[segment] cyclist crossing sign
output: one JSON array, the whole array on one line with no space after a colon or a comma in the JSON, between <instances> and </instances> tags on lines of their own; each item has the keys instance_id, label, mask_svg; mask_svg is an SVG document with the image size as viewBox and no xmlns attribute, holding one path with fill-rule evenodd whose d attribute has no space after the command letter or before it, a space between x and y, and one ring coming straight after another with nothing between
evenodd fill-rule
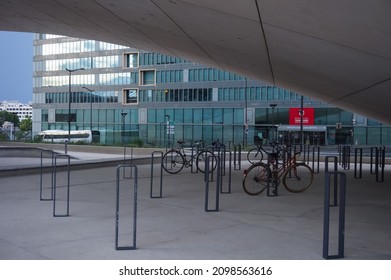
<instances>
[{"instance_id":1,"label":"cyclist crossing sign","mask_svg":"<svg viewBox=\"0 0 391 280\"><path fill-rule=\"evenodd\" d=\"M174 135L175 133L175 126L174 122L168 121L167 122L167 135Z\"/></svg>"}]
</instances>

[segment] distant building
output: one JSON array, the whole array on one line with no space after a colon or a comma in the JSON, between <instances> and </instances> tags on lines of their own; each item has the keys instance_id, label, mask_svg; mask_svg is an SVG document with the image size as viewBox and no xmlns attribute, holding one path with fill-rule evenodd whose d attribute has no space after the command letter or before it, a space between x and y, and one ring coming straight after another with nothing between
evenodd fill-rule
<instances>
[{"instance_id":1,"label":"distant building","mask_svg":"<svg viewBox=\"0 0 391 280\"><path fill-rule=\"evenodd\" d=\"M308 97L301 98L301 94L225 71L194 63L183 59L103 42L44 34L36 34L34 42L33 136L44 130L90 130L99 131L101 144L124 144L139 140L146 144L160 146L175 144L177 140L203 140L208 144L217 139L228 145L243 143L253 144L255 139L262 138L270 141L275 140L286 143L305 143L319 145L352 144L391 144L391 128L380 123ZM303 110L299 110L301 106L303 100Z\"/></svg>"},{"instance_id":2,"label":"distant building","mask_svg":"<svg viewBox=\"0 0 391 280\"><path fill-rule=\"evenodd\" d=\"M21 121L27 118L32 118L32 105L30 104L25 104L21 103L18 101L0 101L0 111L6 111L17 115L18 116L20 121Z\"/></svg>"}]
</instances>

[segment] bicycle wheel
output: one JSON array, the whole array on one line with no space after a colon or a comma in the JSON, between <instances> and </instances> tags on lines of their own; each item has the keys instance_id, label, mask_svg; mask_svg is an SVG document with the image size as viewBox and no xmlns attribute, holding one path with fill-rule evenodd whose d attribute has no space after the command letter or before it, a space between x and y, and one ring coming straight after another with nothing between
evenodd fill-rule
<instances>
[{"instance_id":1,"label":"bicycle wheel","mask_svg":"<svg viewBox=\"0 0 391 280\"><path fill-rule=\"evenodd\" d=\"M175 150L171 150L164 154L162 161L163 169L167 172L171 174L175 174L179 172L183 169L184 165L184 159L183 155L179 152Z\"/></svg>"},{"instance_id":2,"label":"bicycle wheel","mask_svg":"<svg viewBox=\"0 0 391 280\"><path fill-rule=\"evenodd\" d=\"M199 171L203 173L205 172L206 159L207 161L209 158L209 173L214 171L217 165L217 157L210 151L205 150L199 152L196 158L196 166Z\"/></svg>"},{"instance_id":3,"label":"bicycle wheel","mask_svg":"<svg viewBox=\"0 0 391 280\"><path fill-rule=\"evenodd\" d=\"M309 166L304 163L296 163L288 168L285 172L283 176L282 181L286 189L291 192L295 193L299 193L304 191L309 188L313 181L313 174L314 174L312 170Z\"/></svg>"},{"instance_id":4,"label":"bicycle wheel","mask_svg":"<svg viewBox=\"0 0 391 280\"><path fill-rule=\"evenodd\" d=\"M263 160L263 153L257 148L251 148L247 154L247 160L252 164L258 163L259 162Z\"/></svg>"},{"instance_id":5,"label":"bicycle wheel","mask_svg":"<svg viewBox=\"0 0 391 280\"><path fill-rule=\"evenodd\" d=\"M257 163L252 165L247 170L243 179L242 184L244 190L248 195L252 195L253 196L258 195L264 191L268 184L270 176L271 178L271 173L270 169L268 165L260 162Z\"/></svg>"}]
</instances>

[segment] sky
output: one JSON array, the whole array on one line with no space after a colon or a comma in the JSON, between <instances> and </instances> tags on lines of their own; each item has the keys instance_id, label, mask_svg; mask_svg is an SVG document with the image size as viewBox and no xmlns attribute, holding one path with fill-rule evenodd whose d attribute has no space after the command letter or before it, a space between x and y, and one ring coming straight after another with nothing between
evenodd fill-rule
<instances>
[{"instance_id":1,"label":"sky","mask_svg":"<svg viewBox=\"0 0 391 280\"><path fill-rule=\"evenodd\" d=\"M25 103L32 101L33 81L33 33L10 32L0 31L0 101L18 101Z\"/></svg>"}]
</instances>

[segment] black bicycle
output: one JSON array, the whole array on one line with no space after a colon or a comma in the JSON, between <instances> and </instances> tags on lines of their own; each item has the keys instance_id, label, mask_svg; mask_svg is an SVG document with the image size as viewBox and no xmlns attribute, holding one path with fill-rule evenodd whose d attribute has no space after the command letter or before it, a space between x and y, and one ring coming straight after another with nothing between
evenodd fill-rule
<instances>
[{"instance_id":1,"label":"black bicycle","mask_svg":"<svg viewBox=\"0 0 391 280\"><path fill-rule=\"evenodd\" d=\"M172 149L166 152L163 156L162 161L163 169L170 174L174 174L178 173L185 167L187 168L192 166L195 161L197 169L204 174L206 162L209 161L209 173L215 169L217 165L217 158L212 151L205 149L200 147L203 141L196 141L194 146L188 149L184 148L185 141L176 141L180 145L179 149ZM188 150L189 154L186 153L186 150Z\"/></svg>"},{"instance_id":2,"label":"black bicycle","mask_svg":"<svg viewBox=\"0 0 391 280\"><path fill-rule=\"evenodd\" d=\"M248 151L247 156L247 160L252 164L254 164L260 162L264 159L267 160L269 154L273 153L277 153L278 157L281 158L283 157L285 151L284 147L277 142L273 142L266 148L262 145L262 141L257 141L256 143L256 147L253 148Z\"/></svg>"}]
</instances>

